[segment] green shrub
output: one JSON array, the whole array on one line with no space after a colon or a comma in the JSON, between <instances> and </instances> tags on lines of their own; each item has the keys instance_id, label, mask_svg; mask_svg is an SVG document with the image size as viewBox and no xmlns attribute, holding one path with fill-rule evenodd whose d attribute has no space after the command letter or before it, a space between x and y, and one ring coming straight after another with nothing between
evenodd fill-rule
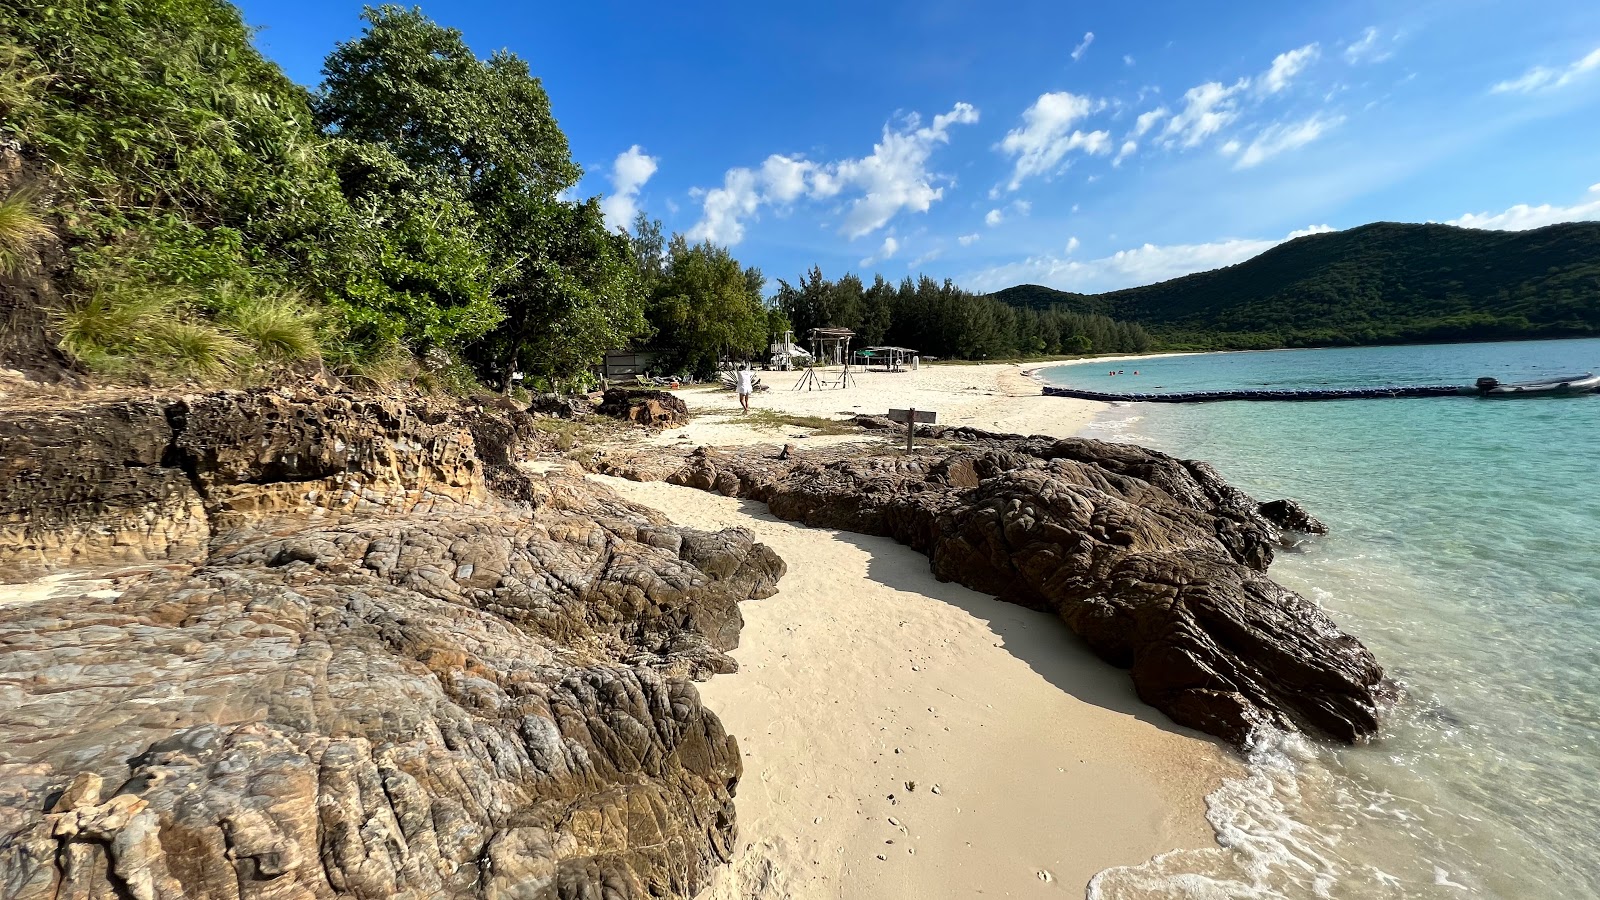
<instances>
[{"instance_id":1,"label":"green shrub","mask_svg":"<svg viewBox=\"0 0 1600 900\"><path fill-rule=\"evenodd\" d=\"M296 362L319 358L320 352L315 317L295 295L250 298L224 310L219 320L252 347L255 353L264 360L275 362Z\"/></svg>"},{"instance_id":2,"label":"green shrub","mask_svg":"<svg viewBox=\"0 0 1600 900\"><path fill-rule=\"evenodd\" d=\"M144 358L146 362L160 367L170 373L205 381L212 381L234 373L245 363L249 347L237 337L202 321L182 321L168 319L160 322L150 338L151 353Z\"/></svg>"},{"instance_id":3,"label":"green shrub","mask_svg":"<svg viewBox=\"0 0 1600 900\"><path fill-rule=\"evenodd\" d=\"M27 189L21 189L0 200L0 274L15 275L24 267L27 252L39 241L50 233L50 227L35 207L33 192Z\"/></svg>"}]
</instances>

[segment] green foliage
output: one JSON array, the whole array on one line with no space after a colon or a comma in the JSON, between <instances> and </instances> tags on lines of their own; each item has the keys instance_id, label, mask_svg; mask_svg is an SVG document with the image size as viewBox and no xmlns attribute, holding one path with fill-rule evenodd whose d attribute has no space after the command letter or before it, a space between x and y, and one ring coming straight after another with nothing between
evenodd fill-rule
<instances>
[{"instance_id":1,"label":"green foliage","mask_svg":"<svg viewBox=\"0 0 1600 900\"><path fill-rule=\"evenodd\" d=\"M668 247L665 269L651 301L649 321L657 329L657 343L678 353L674 365L700 378L714 373L722 356L743 360L764 353L768 339L768 312L761 299L760 286L764 281L758 269L745 270L726 248L705 242L691 246L684 237L675 235Z\"/></svg>"},{"instance_id":2,"label":"green foliage","mask_svg":"<svg viewBox=\"0 0 1600 900\"><path fill-rule=\"evenodd\" d=\"M1143 324L1170 346L1197 349L1261 349L1281 347L1482 340L1600 334L1600 224L1585 221L1520 232L1482 231L1449 226L1378 223L1340 232L1303 236L1237 265L1156 284L1096 295L1080 295L1027 284L1000 291L994 297L1019 308L1061 308L1112 315Z\"/></svg>"},{"instance_id":3,"label":"green foliage","mask_svg":"<svg viewBox=\"0 0 1600 900\"><path fill-rule=\"evenodd\" d=\"M644 300L627 237L607 231L597 198L578 204L551 201L529 211L525 223L530 252L510 281L498 293L506 317L496 329L467 353L484 377L508 390L515 369L555 386L578 379L609 350L626 345L632 338L649 330L644 317Z\"/></svg>"},{"instance_id":4,"label":"green foliage","mask_svg":"<svg viewBox=\"0 0 1600 900\"><path fill-rule=\"evenodd\" d=\"M107 285L64 313L59 324L62 348L98 372L121 375L169 375L210 380L232 373L244 362L250 349L243 339L193 316L184 294L179 289L126 282L113 286Z\"/></svg>"},{"instance_id":5,"label":"green foliage","mask_svg":"<svg viewBox=\"0 0 1600 900\"><path fill-rule=\"evenodd\" d=\"M903 280L897 288L879 275L868 288L853 274L830 282L814 267L795 287L781 280L775 306L793 325L802 344L809 329L816 327L845 327L857 332L856 347L886 344L912 348L926 356L963 359L1004 359L1092 352L1139 352L1151 348L1153 340L1141 327L1094 314L1085 314L1063 309L1018 309L992 298L966 291L947 281L940 283L927 277Z\"/></svg>"},{"instance_id":6,"label":"green foliage","mask_svg":"<svg viewBox=\"0 0 1600 900\"><path fill-rule=\"evenodd\" d=\"M20 273L31 248L51 232L35 205L33 192L24 189L14 191L8 196L0 200L0 274L15 275Z\"/></svg>"},{"instance_id":7,"label":"green foliage","mask_svg":"<svg viewBox=\"0 0 1600 900\"><path fill-rule=\"evenodd\" d=\"M317 358L320 354L315 314L308 310L300 299L292 295L276 297L250 297L246 301L229 307L222 314L221 321L254 349L255 354L267 360L284 363L300 362Z\"/></svg>"},{"instance_id":8,"label":"green foliage","mask_svg":"<svg viewBox=\"0 0 1600 900\"><path fill-rule=\"evenodd\" d=\"M418 10L386 5L363 12L369 26L361 37L338 45L324 63L324 81L314 103L319 123L346 139L384 147L417 172L436 172L458 185L480 211L520 194L549 199L577 183L582 171L571 161L565 136L554 119L546 92L521 58L502 50L486 61L478 59L465 44L459 31L435 24Z\"/></svg>"},{"instance_id":9,"label":"green foliage","mask_svg":"<svg viewBox=\"0 0 1600 900\"><path fill-rule=\"evenodd\" d=\"M314 105L320 124L348 146L337 161L342 186L373 227L351 236L362 264L350 269L345 295L363 298L362 273L377 273L382 284L418 285L437 302L430 307L407 293L393 296L394 309L372 299L343 314L351 329L375 345L460 346L477 373L508 391L517 369L551 383L569 381L644 329L642 293L629 239L606 231L597 202L571 203L559 198L580 176L542 86L521 59L503 51L484 61L474 56L457 30L441 27L414 10L385 6L365 12L368 28L359 38L339 45L328 58Z\"/></svg>"}]
</instances>

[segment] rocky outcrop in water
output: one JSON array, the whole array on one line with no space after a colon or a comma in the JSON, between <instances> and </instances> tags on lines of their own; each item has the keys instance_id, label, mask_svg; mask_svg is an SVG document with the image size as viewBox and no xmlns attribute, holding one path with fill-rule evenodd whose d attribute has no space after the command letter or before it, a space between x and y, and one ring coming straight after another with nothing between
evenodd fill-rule
<instances>
[{"instance_id":1,"label":"rocky outcrop in water","mask_svg":"<svg viewBox=\"0 0 1600 900\"><path fill-rule=\"evenodd\" d=\"M731 670L743 599L771 595L784 564L741 529L711 534L680 528L575 477L522 475L503 442L528 431L510 415L340 394L260 392L107 403L0 415L0 569L10 580L55 570L52 591L11 589L0 604L0 898L690 897L734 842L733 791L741 770L737 745L700 701L692 680Z\"/></svg>"},{"instance_id":2,"label":"rocky outcrop in water","mask_svg":"<svg viewBox=\"0 0 1600 900\"><path fill-rule=\"evenodd\" d=\"M909 453L853 447L792 452L618 452L599 461L600 470L640 480L660 480L765 502L776 516L803 524L892 537L929 556L935 575L1031 608L1055 612L1104 659L1129 670L1141 698L1183 724L1243 745L1257 726L1310 731L1347 742L1374 736L1388 686L1374 657L1314 604L1267 578L1266 569L1292 529L1321 526L1293 504L1262 505L1225 482L1211 467L1126 444L997 435L968 429L926 428L918 432L943 444Z\"/></svg>"}]
</instances>

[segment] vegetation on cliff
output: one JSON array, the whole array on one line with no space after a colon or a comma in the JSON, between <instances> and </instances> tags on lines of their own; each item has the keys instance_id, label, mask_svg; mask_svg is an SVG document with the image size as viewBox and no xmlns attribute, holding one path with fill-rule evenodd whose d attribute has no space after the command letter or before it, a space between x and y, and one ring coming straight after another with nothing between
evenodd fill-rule
<instances>
[{"instance_id":1,"label":"vegetation on cliff","mask_svg":"<svg viewBox=\"0 0 1600 900\"><path fill-rule=\"evenodd\" d=\"M1074 294L1036 285L1019 285L991 295L1020 309L1063 309L1114 316L1142 324L1166 345L1232 349L1600 335L1600 223L1580 222L1520 232L1487 231L1432 224L1377 223L1344 231L1300 237L1237 265L1145 286L1095 295Z\"/></svg>"},{"instance_id":2,"label":"vegetation on cliff","mask_svg":"<svg viewBox=\"0 0 1600 900\"><path fill-rule=\"evenodd\" d=\"M269 367L320 362L357 377L425 376L438 384L511 386L516 371L553 386L580 376L609 349L643 342L672 351L671 366L705 375L723 358L760 357L773 334L827 324L855 328L867 343L894 342L940 356L984 358L1096 350L1138 350L1150 342L1140 329L1069 311L1025 312L926 278L892 287L880 277L869 291L855 275L826 283L815 270L768 303L761 271L741 265L726 248L662 235L660 224L641 215L629 233L607 229L597 198L570 199L581 177L544 88L526 61L504 50L479 59L456 31L397 5L366 9L363 33L333 48L314 92L295 84L255 49L238 10L222 0L133 0L110 5L80 0L0 0L0 132L16 165L0 176L0 277L50 283L47 292L5 285L0 326L15 331L21 307L46 339L92 370L112 375L230 379Z\"/></svg>"}]
</instances>

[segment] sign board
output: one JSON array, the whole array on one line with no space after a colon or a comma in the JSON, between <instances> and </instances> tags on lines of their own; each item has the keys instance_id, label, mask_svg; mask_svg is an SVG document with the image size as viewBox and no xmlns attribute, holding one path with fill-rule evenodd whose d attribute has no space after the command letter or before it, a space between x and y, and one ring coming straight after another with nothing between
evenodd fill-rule
<instances>
[{"instance_id":1,"label":"sign board","mask_svg":"<svg viewBox=\"0 0 1600 900\"><path fill-rule=\"evenodd\" d=\"M918 424L932 424L936 422L937 413L933 411L896 409L889 409L888 418L895 423L908 424L914 422Z\"/></svg>"}]
</instances>

